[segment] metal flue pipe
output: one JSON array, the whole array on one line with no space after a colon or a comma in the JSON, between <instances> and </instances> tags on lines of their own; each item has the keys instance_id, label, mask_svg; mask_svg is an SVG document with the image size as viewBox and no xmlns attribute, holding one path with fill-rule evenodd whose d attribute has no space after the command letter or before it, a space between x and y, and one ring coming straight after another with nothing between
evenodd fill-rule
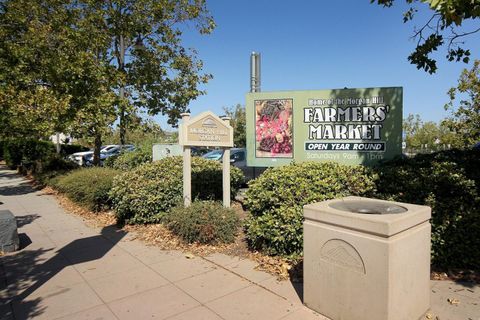
<instances>
[{"instance_id":1,"label":"metal flue pipe","mask_svg":"<svg viewBox=\"0 0 480 320\"><path fill-rule=\"evenodd\" d=\"M250 92L260 92L261 90L261 67L260 63L261 59L260 57L260 53L253 52L251 53L250 62Z\"/></svg>"}]
</instances>

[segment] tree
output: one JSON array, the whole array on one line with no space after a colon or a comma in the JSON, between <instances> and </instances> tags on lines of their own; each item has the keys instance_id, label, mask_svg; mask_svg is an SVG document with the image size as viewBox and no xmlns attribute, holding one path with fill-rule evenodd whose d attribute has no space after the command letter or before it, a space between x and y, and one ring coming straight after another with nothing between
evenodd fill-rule
<instances>
[{"instance_id":1,"label":"tree","mask_svg":"<svg viewBox=\"0 0 480 320\"><path fill-rule=\"evenodd\" d=\"M469 147L475 143L480 141L480 60L475 60L471 70L464 69L460 76L457 87L451 88L448 92L451 101L445 105L445 109L451 111L451 116L444 121L444 125L454 131L461 137L464 147ZM459 97L460 101L456 102Z\"/></svg>"},{"instance_id":2,"label":"tree","mask_svg":"<svg viewBox=\"0 0 480 320\"><path fill-rule=\"evenodd\" d=\"M80 1L101 21L101 27L109 38L106 49L110 57L110 64L116 68L120 74L120 80L114 88L118 95L117 105L119 114L120 140L121 144L125 144L125 133L129 120L138 108L145 108L150 115L160 114L168 116L168 123L175 126L182 112L186 112L189 102L205 92L197 88L212 77L207 74L201 74L202 62L196 58L196 52L183 47L181 40L183 24L190 23L202 34L210 33L215 25L206 8L205 0L108 0L104 1L84 0Z\"/></svg>"},{"instance_id":3,"label":"tree","mask_svg":"<svg viewBox=\"0 0 480 320\"><path fill-rule=\"evenodd\" d=\"M434 122L423 122L418 114L417 115L409 114L403 123L403 128L405 135L405 141L409 150L417 150L426 149L436 151L449 147L459 147L461 144L458 138L458 136L442 123L438 124Z\"/></svg>"},{"instance_id":4,"label":"tree","mask_svg":"<svg viewBox=\"0 0 480 320\"><path fill-rule=\"evenodd\" d=\"M14 136L42 137L64 128L72 114L71 101L72 79L80 79L84 71L79 67L87 57L78 54L82 45L81 34L78 29L71 28L76 22L78 16L63 5L62 1L46 1L9 0L0 2L0 135L5 137Z\"/></svg>"},{"instance_id":5,"label":"tree","mask_svg":"<svg viewBox=\"0 0 480 320\"><path fill-rule=\"evenodd\" d=\"M126 133L126 138L127 143L133 144L138 146L146 144L151 145L155 143L159 143L165 139L165 132L161 129L160 125L156 123L153 119L144 119L138 116L136 116L130 123L129 129ZM116 144L119 140L120 130L117 128L108 134L105 138L105 143Z\"/></svg>"},{"instance_id":6,"label":"tree","mask_svg":"<svg viewBox=\"0 0 480 320\"><path fill-rule=\"evenodd\" d=\"M49 135L54 131L70 130L79 135L90 135L95 142L94 163L99 163L99 158L102 134L116 120L116 97L112 91L112 86L119 81L119 73L110 65L108 53L106 49L109 39L95 13L74 1L62 0L6 0L1 3L0 12L2 22L0 29L0 102L4 108L1 116L10 119L4 130L19 132L23 136L28 135L38 138Z\"/></svg>"},{"instance_id":7,"label":"tree","mask_svg":"<svg viewBox=\"0 0 480 320\"><path fill-rule=\"evenodd\" d=\"M231 118L231 124L233 128L234 140L234 145L237 147L246 147L246 114L245 107L239 104L234 107L228 107L230 108L224 107L223 109L226 115Z\"/></svg>"},{"instance_id":8,"label":"tree","mask_svg":"<svg viewBox=\"0 0 480 320\"><path fill-rule=\"evenodd\" d=\"M407 145L408 148L418 149L420 144L420 143L416 141L415 136L418 131L422 125L422 122L420 117L418 114L414 115L413 114L409 114L405 120L404 118L403 125L403 130L405 137L405 141Z\"/></svg>"},{"instance_id":9,"label":"tree","mask_svg":"<svg viewBox=\"0 0 480 320\"><path fill-rule=\"evenodd\" d=\"M415 28L413 38L418 41L415 50L409 55L408 60L418 68L430 73L431 74L435 73L437 69L436 60L430 55L442 46L446 46L447 52L446 60L468 63L470 59L471 51L463 47L465 37L476 33L480 31L480 27L476 19L480 17L480 2L477 0L406 0L410 7L403 15L404 24L414 19L415 15L418 11L418 3L428 4L431 11L433 11L430 18L419 28ZM478 24L470 30L464 30L460 27L465 20L471 20ZM376 3L385 7L391 7L395 0L371 0L371 3Z\"/></svg>"},{"instance_id":10,"label":"tree","mask_svg":"<svg viewBox=\"0 0 480 320\"><path fill-rule=\"evenodd\" d=\"M2 133L24 132L38 137L69 128L78 136L86 136L95 142L95 162L98 158L103 137L118 116L120 117L121 139L123 144L128 121L138 108L145 107L150 114L162 113L168 115L170 124L175 125L182 112L186 111L188 103L202 93L197 86L209 80L210 76L201 74L202 63L196 59L196 53L182 47L180 24L189 22L193 23L201 33L209 33L215 25L205 9L205 0L130 0L111 0L105 1L83 0L2 0L0 5L0 101L2 108L0 115ZM26 121L21 121L27 115Z\"/></svg>"}]
</instances>

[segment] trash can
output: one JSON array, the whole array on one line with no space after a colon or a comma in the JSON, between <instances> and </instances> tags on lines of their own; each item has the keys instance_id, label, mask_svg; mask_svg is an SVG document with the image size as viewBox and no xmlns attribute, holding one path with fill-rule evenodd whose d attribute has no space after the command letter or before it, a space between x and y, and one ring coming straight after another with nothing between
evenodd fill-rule
<instances>
[{"instance_id":1,"label":"trash can","mask_svg":"<svg viewBox=\"0 0 480 320\"><path fill-rule=\"evenodd\" d=\"M345 197L304 206L304 302L306 306L333 320L409 320L421 318L430 308L430 223L431 211L430 207L357 197Z\"/></svg>"},{"instance_id":2,"label":"trash can","mask_svg":"<svg viewBox=\"0 0 480 320\"><path fill-rule=\"evenodd\" d=\"M0 210L0 252L6 253L7 252L11 252L15 251L19 249L19 239L17 231L17 223L14 215L8 210Z\"/></svg>"}]
</instances>

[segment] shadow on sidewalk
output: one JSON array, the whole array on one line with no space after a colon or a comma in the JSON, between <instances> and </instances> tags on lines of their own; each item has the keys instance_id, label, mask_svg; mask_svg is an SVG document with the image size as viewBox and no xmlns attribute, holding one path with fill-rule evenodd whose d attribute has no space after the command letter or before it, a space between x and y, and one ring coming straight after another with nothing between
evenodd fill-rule
<instances>
[{"instance_id":1,"label":"shadow on sidewalk","mask_svg":"<svg viewBox=\"0 0 480 320\"><path fill-rule=\"evenodd\" d=\"M111 225L103 228L100 234L93 236L75 240L64 246L58 250L46 261L42 256L48 255L53 249L24 250L12 255L5 256L0 258L0 306L10 305L10 318L7 310L6 319L20 319L33 318L42 314L45 310L40 305L42 298L33 299L26 301L27 298L65 268L69 266L96 260L100 259L106 254L127 234L125 231L118 229L116 225ZM67 287L60 291L53 294L58 294L69 290ZM13 316L12 308L15 312L15 318ZM0 314L3 310L0 307Z\"/></svg>"},{"instance_id":2,"label":"shadow on sidewalk","mask_svg":"<svg viewBox=\"0 0 480 320\"><path fill-rule=\"evenodd\" d=\"M0 195L4 196L8 196L23 195L35 192L36 190L32 188L32 185L28 182L23 182L19 184L14 186L4 186L0 188Z\"/></svg>"},{"instance_id":3,"label":"shadow on sidewalk","mask_svg":"<svg viewBox=\"0 0 480 320\"><path fill-rule=\"evenodd\" d=\"M15 218L17 223L17 227L20 228L26 225L31 223L42 216L38 215L39 214L27 214L29 215L20 216L16 216Z\"/></svg>"}]
</instances>

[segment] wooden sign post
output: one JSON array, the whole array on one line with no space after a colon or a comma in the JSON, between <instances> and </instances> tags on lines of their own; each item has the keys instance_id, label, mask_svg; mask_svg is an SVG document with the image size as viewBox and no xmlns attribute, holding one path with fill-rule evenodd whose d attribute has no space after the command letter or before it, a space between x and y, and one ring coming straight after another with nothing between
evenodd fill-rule
<instances>
[{"instance_id":1,"label":"wooden sign post","mask_svg":"<svg viewBox=\"0 0 480 320\"><path fill-rule=\"evenodd\" d=\"M182 118L182 122L179 129L179 144L183 146L183 191L184 205L189 206L192 200L191 193L191 146L218 147L224 148L223 159L223 205L230 208L230 152L229 148L233 147L233 129L230 125L230 118L226 117L221 119L210 111L206 111L191 119L189 113L185 113L181 114Z\"/></svg>"}]
</instances>

